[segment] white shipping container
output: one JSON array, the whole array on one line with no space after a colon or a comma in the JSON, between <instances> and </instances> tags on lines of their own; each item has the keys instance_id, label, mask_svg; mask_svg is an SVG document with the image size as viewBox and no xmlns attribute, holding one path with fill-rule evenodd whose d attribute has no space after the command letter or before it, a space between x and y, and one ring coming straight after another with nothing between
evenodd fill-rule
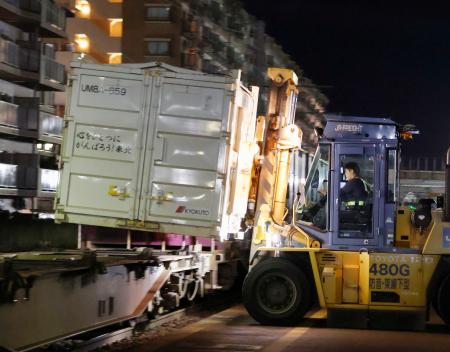
<instances>
[{"instance_id":1,"label":"white shipping container","mask_svg":"<svg viewBox=\"0 0 450 352\"><path fill-rule=\"evenodd\" d=\"M61 171L55 217L57 221L113 227L118 227L193 235L214 236L237 232L246 211L249 191L253 158L256 149L255 132L258 87L247 89L241 85L238 70L234 77L205 74L158 63L135 65L102 65L82 63L73 63L68 91L61 161Z\"/></svg>"}]
</instances>

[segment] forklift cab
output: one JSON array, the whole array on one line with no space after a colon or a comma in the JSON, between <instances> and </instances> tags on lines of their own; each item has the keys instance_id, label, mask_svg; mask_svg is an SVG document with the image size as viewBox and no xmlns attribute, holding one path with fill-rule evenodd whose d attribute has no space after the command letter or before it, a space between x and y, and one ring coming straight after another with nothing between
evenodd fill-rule
<instances>
[{"instance_id":1,"label":"forklift cab","mask_svg":"<svg viewBox=\"0 0 450 352\"><path fill-rule=\"evenodd\" d=\"M394 242L394 230L395 204L397 192L397 157L398 143L396 123L389 119L326 115L326 125L320 138L318 147L306 180L301 200L295 208L297 226L320 241L323 248L344 249L379 248L392 247Z\"/></svg>"}]
</instances>

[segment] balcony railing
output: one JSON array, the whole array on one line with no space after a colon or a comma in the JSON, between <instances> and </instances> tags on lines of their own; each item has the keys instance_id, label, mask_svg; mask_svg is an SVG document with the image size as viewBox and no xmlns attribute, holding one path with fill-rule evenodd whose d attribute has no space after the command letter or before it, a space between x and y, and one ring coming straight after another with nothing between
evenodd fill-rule
<instances>
[{"instance_id":1,"label":"balcony railing","mask_svg":"<svg viewBox=\"0 0 450 352\"><path fill-rule=\"evenodd\" d=\"M220 67L214 64L210 61L208 60L204 60L202 63L202 71L206 73L211 73L215 74L220 73L221 70Z\"/></svg>"},{"instance_id":2,"label":"balcony railing","mask_svg":"<svg viewBox=\"0 0 450 352\"><path fill-rule=\"evenodd\" d=\"M0 162L0 194L7 194L11 195L18 194L25 191L30 196L53 197L57 189L59 180L59 170L38 168L36 165L28 165L12 164ZM31 155L23 155L28 160Z\"/></svg>"},{"instance_id":3,"label":"balcony railing","mask_svg":"<svg viewBox=\"0 0 450 352\"><path fill-rule=\"evenodd\" d=\"M22 47L16 43L11 41L0 38L0 62L4 63L11 66L28 71L35 72L39 71L39 51L36 49Z\"/></svg>"},{"instance_id":4,"label":"balcony railing","mask_svg":"<svg viewBox=\"0 0 450 352\"><path fill-rule=\"evenodd\" d=\"M18 166L16 165L6 164L0 163L0 187L3 188L17 188L17 172Z\"/></svg>"},{"instance_id":5,"label":"balcony railing","mask_svg":"<svg viewBox=\"0 0 450 352\"><path fill-rule=\"evenodd\" d=\"M41 24L49 24L55 27L60 30L64 31L66 23L66 15L64 10L50 0L41 0L42 5L41 16Z\"/></svg>"},{"instance_id":6,"label":"balcony railing","mask_svg":"<svg viewBox=\"0 0 450 352\"><path fill-rule=\"evenodd\" d=\"M34 24L38 27L40 27L40 35L43 37L66 37L65 31L66 23L66 14L64 10L52 0L2 0L7 2L10 6L4 5L4 9L13 23L18 27L29 29L30 24Z\"/></svg>"},{"instance_id":7,"label":"balcony railing","mask_svg":"<svg viewBox=\"0 0 450 352\"><path fill-rule=\"evenodd\" d=\"M37 72L38 72L39 68L39 50L35 49L20 47L19 67L28 71Z\"/></svg>"},{"instance_id":8,"label":"balcony railing","mask_svg":"<svg viewBox=\"0 0 450 352\"><path fill-rule=\"evenodd\" d=\"M18 105L11 103L3 101L0 101L0 124L3 125L11 127L18 127Z\"/></svg>"},{"instance_id":9,"label":"balcony railing","mask_svg":"<svg viewBox=\"0 0 450 352\"><path fill-rule=\"evenodd\" d=\"M196 49L188 49L186 52L182 53L182 62L184 67L187 67L193 69L197 69L199 62L199 57Z\"/></svg>"},{"instance_id":10,"label":"balcony railing","mask_svg":"<svg viewBox=\"0 0 450 352\"><path fill-rule=\"evenodd\" d=\"M56 192L58 186L59 178L59 174L58 170L46 169L39 169L39 177L40 179L39 190L45 192Z\"/></svg>"},{"instance_id":11,"label":"balcony railing","mask_svg":"<svg viewBox=\"0 0 450 352\"><path fill-rule=\"evenodd\" d=\"M43 135L53 137L62 138L62 132L64 125L64 121L61 117L47 113L41 111L40 120L40 133Z\"/></svg>"},{"instance_id":12,"label":"balcony railing","mask_svg":"<svg viewBox=\"0 0 450 352\"><path fill-rule=\"evenodd\" d=\"M34 132L38 130L39 98L20 98L16 97L11 99L11 101L0 101L0 125L10 127L18 130Z\"/></svg>"},{"instance_id":13,"label":"balcony railing","mask_svg":"<svg viewBox=\"0 0 450 352\"><path fill-rule=\"evenodd\" d=\"M39 158L37 154L6 153L0 153L0 187L6 188L27 189L37 189L38 173Z\"/></svg>"},{"instance_id":14,"label":"balcony railing","mask_svg":"<svg viewBox=\"0 0 450 352\"><path fill-rule=\"evenodd\" d=\"M41 11L41 2L36 0L6 0L6 2L7 2L14 6L23 10L35 13L40 13Z\"/></svg>"},{"instance_id":15,"label":"balcony railing","mask_svg":"<svg viewBox=\"0 0 450 352\"><path fill-rule=\"evenodd\" d=\"M41 81L42 79L46 80L61 84L65 84L65 66L48 57L44 55L41 55L41 68L40 72L41 76Z\"/></svg>"},{"instance_id":16,"label":"balcony railing","mask_svg":"<svg viewBox=\"0 0 450 352\"><path fill-rule=\"evenodd\" d=\"M51 91L41 91L40 93L39 91L40 97L40 104L46 106L52 106L56 105L55 102L55 93Z\"/></svg>"},{"instance_id":17,"label":"balcony railing","mask_svg":"<svg viewBox=\"0 0 450 352\"><path fill-rule=\"evenodd\" d=\"M15 43L11 41L0 38L0 62L19 68L20 47Z\"/></svg>"},{"instance_id":18,"label":"balcony railing","mask_svg":"<svg viewBox=\"0 0 450 352\"><path fill-rule=\"evenodd\" d=\"M0 132L8 134L26 136L43 140L53 143L57 143L62 137L62 132L64 125L64 119L46 111L40 111L39 98L21 98L15 97L6 100L9 101L0 100ZM37 133L39 130L39 137Z\"/></svg>"},{"instance_id":19,"label":"balcony railing","mask_svg":"<svg viewBox=\"0 0 450 352\"><path fill-rule=\"evenodd\" d=\"M200 32L199 29L199 24L197 20L191 19L185 19L183 22L183 30L184 34L190 36L194 37L198 37Z\"/></svg>"}]
</instances>

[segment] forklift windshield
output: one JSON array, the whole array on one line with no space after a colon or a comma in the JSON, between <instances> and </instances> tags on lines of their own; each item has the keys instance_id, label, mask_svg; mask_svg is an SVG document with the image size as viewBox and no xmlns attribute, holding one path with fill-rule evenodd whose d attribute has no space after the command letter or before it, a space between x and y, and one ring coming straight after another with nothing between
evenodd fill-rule
<instances>
[{"instance_id":1,"label":"forklift windshield","mask_svg":"<svg viewBox=\"0 0 450 352\"><path fill-rule=\"evenodd\" d=\"M336 223L337 227L336 236L343 239L364 239L373 238L373 198L375 150L371 148L341 148L336 155L336 177L330 180L330 164L331 144L320 144L313 159L305 184L302 198L296 208L296 219L321 231L328 231L332 220L330 216L329 197L334 197L336 201L330 205L336 208L334 214L337 214ZM335 187L334 192L330 194L330 187Z\"/></svg>"},{"instance_id":2,"label":"forklift windshield","mask_svg":"<svg viewBox=\"0 0 450 352\"><path fill-rule=\"evenodd\" d=\"M297 206L297 219L311 224L322 230L327 229L328 207L328 189L329 167L330 145L319 145L315 155L305 184L304 195L304 200Z\"/></svg>"}]
</instances>

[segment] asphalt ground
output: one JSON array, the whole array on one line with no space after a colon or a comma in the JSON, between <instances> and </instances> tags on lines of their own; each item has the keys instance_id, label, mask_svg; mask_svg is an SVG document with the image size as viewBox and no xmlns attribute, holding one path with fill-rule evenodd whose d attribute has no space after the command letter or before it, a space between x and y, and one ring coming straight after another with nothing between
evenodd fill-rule
<instances>
[{"instance_id":1,"label":"asphalt ground","mask_svg":"<svg viewBox=\"0 0 450 352\"><path fill-rule=\"evenodd\" d=\"M287 352L329 352L343 351L348 352L357 351L370 352L391 351L450 352L450 331L437 319L433 317L425 332L348 329L338 329L326 327L325 311L316 309L309 312L306 319L296 327L280 327L262 326L250 317L240 303L207 317L192 319L178 325L168 326L165 332L143 340L138 339L117 349L133 352L222 352L249 352L253 351L264 352L274 351Z\"/></svg>"}]
</instances>

